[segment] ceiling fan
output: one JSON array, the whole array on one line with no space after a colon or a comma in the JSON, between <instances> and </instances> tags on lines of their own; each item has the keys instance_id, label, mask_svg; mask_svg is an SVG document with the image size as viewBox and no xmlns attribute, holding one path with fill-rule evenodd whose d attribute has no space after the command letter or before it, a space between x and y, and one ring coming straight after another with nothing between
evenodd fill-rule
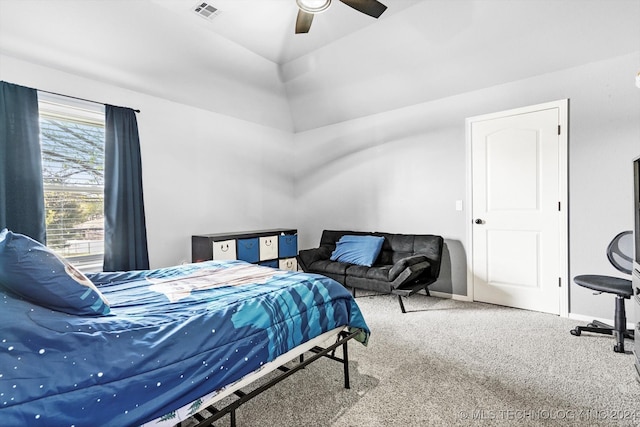
<instances>
[{"instance_id":1,"label":"ceiling fan","mask_svg":"<svg viewBox=\"0 0 640 427\"><path fill-rule=\"evenodd\" d=\"M308 33L315 14L327 10L331 4L331 0L296 0L299 9L296 21L295 34ZM376 0L339 0L343 3L358 11L373 17L377 18L388 8Z\"/></svg>"}]
</instances>

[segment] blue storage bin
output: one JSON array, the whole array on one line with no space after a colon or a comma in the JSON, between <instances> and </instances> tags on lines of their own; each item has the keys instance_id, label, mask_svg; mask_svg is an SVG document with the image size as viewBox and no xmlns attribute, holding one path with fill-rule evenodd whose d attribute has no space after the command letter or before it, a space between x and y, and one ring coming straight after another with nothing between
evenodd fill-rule
<instances>
[{"instance_id":1,"label":"blue storage bin","mask_svg":"<svg viewBox=\"0 0 640 427\"><path fill-rule=\"evenodd\" d=\"M283 258L286 257L295 257L297 254L297 235L293 234L289 235L279 235L279 257Z\"/></svg>"},{"instance_id":2,"label":"blue storage bin","mask_svg":"<svg viewBox=\"0 0 640 427\"><path fill-rule=\"evenodd\" d=\"M268 267L277 268L279 267L279 261L277 260L271 260L267 261L263 261L258 264L264 266Z\"/></svg>"},{"instance_id":3,"label":"blue storage bin","mask_svg":"<svg viewBox=\"0 0 640 427\"><path fill-rule=\"evenodd\" d=\"M249 262L254 263L259 261L259 238L250 238L248 239L237 239L237 259Z\"/></svg>"}]
</instances>

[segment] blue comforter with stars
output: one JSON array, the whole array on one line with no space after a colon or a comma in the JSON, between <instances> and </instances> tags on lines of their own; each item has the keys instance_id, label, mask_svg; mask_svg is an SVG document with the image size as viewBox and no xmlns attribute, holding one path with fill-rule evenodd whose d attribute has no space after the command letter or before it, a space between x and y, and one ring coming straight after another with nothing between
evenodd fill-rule
<instances>
[{"instance_id":1,"label":"blue comforter with stars","mask_svg":"<svg viewBox=\"0 0 640 427\"><path fill-rule=\"evenodd\" d=\"M284 271L237 261L211 261L152 270L87 275L109 301L111 308L109 315L94 317L74 316L36 305L0 289L0 423L5 426L135 426L161 417L211 392L232 383L307 340L340 326L347 326L361 332L358 340L366 344L369 330L358 307L349 292L337 282L319 275Z\"/></svg>"}]
</instances>

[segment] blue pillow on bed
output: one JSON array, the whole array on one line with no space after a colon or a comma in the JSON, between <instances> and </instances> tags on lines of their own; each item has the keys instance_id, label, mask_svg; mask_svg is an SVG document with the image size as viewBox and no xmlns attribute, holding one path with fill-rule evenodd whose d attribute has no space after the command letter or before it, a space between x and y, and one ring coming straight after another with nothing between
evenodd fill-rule
<instances>
[{"instance_id":1,"label":"blue pillow on bed","mask_svg":"<svg viewBox=\"0 0 640 427\"><path fill-rule=\"evenodd\" d=\"M333 252L330 258L332 261L336 261L365 266L371 267L377 258L381 250L384 241L384 237L378 236L365 236L343 235L336 244L336 248Z\"/></svg>"},{"instance_id":2,"label":"blue pillow on bed","mask_svg":"<svg viewBox=\"0 0 640 427\"><path fill-rule=\"evenodd\" d=\"M42 244L24 235L4 229L0 233L0 285L25 299L42 306L74 315L101 315L108 314L110 310L108 302L101 293L90 280L67 261Z\"/></svg>"}]
</instances>

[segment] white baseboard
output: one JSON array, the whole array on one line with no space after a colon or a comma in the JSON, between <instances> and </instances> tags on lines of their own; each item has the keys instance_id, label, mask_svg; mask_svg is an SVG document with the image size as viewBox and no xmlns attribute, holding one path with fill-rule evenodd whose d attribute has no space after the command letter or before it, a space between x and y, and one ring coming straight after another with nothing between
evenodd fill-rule
<instances>
[{"instance_id":1,"label":"white baseboard","mask_svg":"<svg viewBox=\"0 0 640 427\"><path fill-rule=\"evenodd\" d=\"M431 296L456 300L461 301L471 302L473 301L469 296L465 296L456 294L444 293L446 292L432 291L430 290L429 292Z\"/></svg>"},{"instance_id":2,"label":"white baseboard","mask_svg":"<svg viewBox=\"0 0 640 427\"><path fill-rule=\"evenodd\" d=\"M614 325L614 319L595 318L591 316L572 313L569 313L568 319L571 319L584 322L589 323L595 320L605 323L609 325ZM627 322L627 329L634 329L635 326L633 322Z\"/></svg>"},{"instance_id":3,"label":"white baseboard","mask_svg":"<svg viewBox=\"0 0 640 427\"><path fill-rule=\"evenodd\" d=\"M569 313L568 318L570 319L587 323L591 323L594 319L607 324L612 325L614 324L613 319L598 318L591 316L572 313ZM451 299L460 301L473 302L473 298L466 296L435 291L429 291L431 295L435 297L442 298ZM627 329L634 329L635 327L634 323L627 321Z\"/></svg>"}]
</instances>

